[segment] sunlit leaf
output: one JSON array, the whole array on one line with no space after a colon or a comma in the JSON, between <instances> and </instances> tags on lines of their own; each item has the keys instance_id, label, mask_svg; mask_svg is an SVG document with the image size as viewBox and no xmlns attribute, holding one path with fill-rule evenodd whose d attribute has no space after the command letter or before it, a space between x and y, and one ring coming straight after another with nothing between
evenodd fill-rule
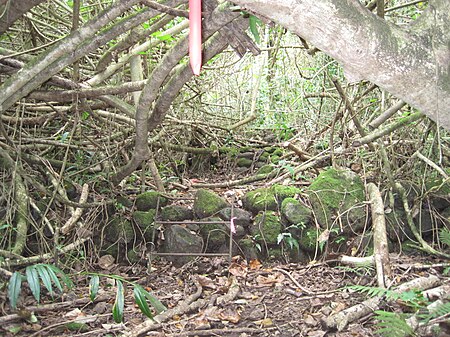
<instances>
[{"instance_id":1,"label":"sunlit leaf","mask_svg":"<svg viewBox=\"0 0 450 337\"><path fill-rule=\"evenodd\" d=\"M116 323L118 323L122 322L123 318L124 306L124 288L122 283L120 280L116 280L117 287L116 298L112 311L113 315L113 318Z\"/></svg>"},{"instance_id":2,"label":"sunlit leaf","mask_svg":"<svg viewBox=\"0 0 450 337\"><path fill-rule=\"evenodd\" d=\"M9 281L8 290L8 295L10 302L11 307L16 310L18 298L21 290L22 276L19 272L14 272Z\"/></svg>"},{"instance_id":3,"label":"sunlit leaf","mask_svg":"<svg viewBox=\"0 0 450 337\"><path fill-rule=\"evenodd\" d=\"M37 271L34 266L28 266L26 269L26 276L28 284L31 290L33 295L38 303L40 302L40 286L39 277Z\"/></svg>"},{"instance_id":4,"label":"sunlit leaf","mask_svg":"<svg viewBox=\"0 0 450 337\"><path fill-rule=\"evenodd\" d=\"M89 287L89 296L92 302L93 301L94 301L99 289L99 276L97 275L93 275L90 280Z\"/></svg>"},{"instance_id":5,"label":"sunlit leaf","mask_svg":"<svg viewBox=\"0 0 450 337\"><path fill-rule=\"evenodd\" d=\"M249 26L250 30L254 37L257 44L258 42L258 45L261 41L259 33L257 26L258 23L260 23L260 20L256 17L254 15L250 15L249 20Z\"/></svg>"},{"instance_id":6,"label":"sunlit leaf","mask_svg":"<svg viewBox=\"0 0 450 337\"><path fill-rule=\"evenodd\" d=\"M153 316L147 303L146 298L145 290L140 286L136 285L133 290L135 301L138 306L142 312L144 314L151 319L153 319Z\"/></svg>"}]
</instances>

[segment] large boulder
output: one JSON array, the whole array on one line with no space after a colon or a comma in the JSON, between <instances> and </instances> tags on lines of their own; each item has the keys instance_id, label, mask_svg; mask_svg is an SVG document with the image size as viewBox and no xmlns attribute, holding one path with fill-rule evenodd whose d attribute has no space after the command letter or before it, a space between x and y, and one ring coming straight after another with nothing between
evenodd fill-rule
<instances>
[{"instance_id":1,"label":"large boulder","mask_svg":"<svg viewBox=\"0 0 450 337\"><path fill-rule=\"evenodd\" d=\"M159 192L155 191L148 191L137 195L135 203L137 210L142 211L147 211L151 209L156 209L158 205L158 198L159 200L159 207L163 207L163 206L167 205L168 200L164 197Z\"/></svg>"},{"instance_id":2,"label":"large boulder","mask_svg":"<svg viewBox=\"0 0 450 337\"><path fill-rule=\"evenodd\" d=\"M280 205L283 200L289 197L293 197L301 192L301 190L295 187L290 186L278 185L274 185L269 188L259 188L255 190L247 192L242 199L244 208L255 214L259 213L258 212L270 210L274 211L278 210Z\"/></svg>"},{"instance_id":3,"label":"large boulder","mask_svg":"<svg viewBox=\"0 0 450 337\"><path fill-rule=\"evenodd\" d=\"M281 232L283 228L280 217L274 212L270 211L262 211L255 217L253 225L250 228L250 232L253 237L257 242L261 244L276 245L278 242L278 237Z\"/></svg>"},{"instance_id":4,"label":"large boulder","mask_svg":"<svg viewBox=\"0 0 450 337\"><path fill-rule=\"evenodd\" d=\"M177 205L171 205L164 207L161 211L161 220L166 221L180 221L191 220L194 218L193 211L190 209L186 207Z\"/></svg>"},{"instance_id":5,"label":"large boulder","mask_svg":"<svg viewBox=\"0 0 450 337\"><path fill-rule=\"evenodd\" d=\"M205 189L199 189L196 194L193 207L195 215L199 218L203 218L213 216L217 214L221 210L224 208L229 207L229 203L213 192Z\"/></svg>"},{"instance_id":6,"label":"large boulder","mask_svg":"<svg viewBox=\"0 0 450 337\"><path fill-rule=\"evenodd\" d=\"M135 236L135 232L132 223L127 219L120 217L116 217L110 221L106 226L103 233L104 237L108 242L113 243L119 241L127 243L131 242Z\"/></svg>"},{"instance_id":7,"label":"large boulder","mask_svg":"<svg viewBox=\"0 0 450 337\"><path fill-rule=\"evenodd\" d=\"M163 242L161 248L161 252L170 253L198 253L202 252L203 246L203 241L201 237L195 233L184 227L179 225L172 225L167 227L164 233L165 240ZM169 255L164 258L172 262L177 266L181 266L186 263L192 260L194 258L191 256L183 256Z\"/></svg>"},{"instance_id":8,"label":"large boulder","mask_svg":"<svg viewBox=\"0 0 450 337\"><path fill-rule=\"evenodd\" d=\"M237 226L241 226L245 228L249 227L253 221L251 220L252 214L244 209L228 207L221 210L218 215L222 220L226 221L230 221L233 215L234 220L234 224Z\"/></svg>"},{"instance_id":9,"label":"large boulder","mask_svg":"<svg viewBox=\"0 0 450 337\"><path fill-rule=\"evenodd\" d=\"M329 229L342 227L343 231L348 233L362 229L365 223L365 215L366 213L364 205L365 199L365 193L364 186L359 176L351 170L338 170L330 167L328 170L322 172L312 183L307 191L308 196L317 220L321 227ZM337 220L338 216L341 219Z\"/></svg>"},{"instance_id":10,"label":"large boulder","mask_svg":"<svg viewBox=\"0 0 450 337\"><path fill-rule=\"evenodd\" d=\"M207 252L216 252L224 243L228 244L229 230L220 218L216 217L204 219L205 221L209 221L212 223L200 224L200 233L205 243ZM218 221L215 224L214 221Z\"/></svg>"},{"instance_id":11,"label":"large boulder","mask_svg":"<svg viewBox=\"0 0 450 337\"><path fill-rule=\"evenodd\" d=\"M155 232L156 227L154 223L156 211L155 209L151 209L147 211L137 211L133 212L133 216L132 216L134 221L138 226L143 236L147 242L152 242L155 236L154 230Z\"/></svg>"},{"instance_id":12,"label":"large boulder","mask_svg":"<svg viewBox=\"0 0 450 337\"><path fill-rule=\"evenodd\" d=\"M304 205L298 200L293 198L287 198L282 201L281 207L281 213L283 217L289 224L298 225L305 225L310 222L312 214L312 210Z\"/></svg>"}]
</instances>

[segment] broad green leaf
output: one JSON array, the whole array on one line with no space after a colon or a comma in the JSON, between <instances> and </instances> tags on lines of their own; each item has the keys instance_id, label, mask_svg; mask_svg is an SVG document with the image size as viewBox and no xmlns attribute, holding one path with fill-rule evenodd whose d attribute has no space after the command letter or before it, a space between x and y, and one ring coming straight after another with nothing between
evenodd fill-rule
<instances>
[{"instance_id":1,"label":"broad green leaf","mask_svg":"<svg viewBox=\"0 0 450 337\"><path fill-rule=\"evenodd\" d=\"M50 277L51 281L53 281L53 282L61 293L62 293L62 287L58 278L55 272L50 267L49 269L49 265L44 265L44 268L46 268Z\"/></svg>"},{"instance_id":2,"label":"broad green leaf","mask_svg":"<svg viewBox=\"0 0 450 337\"><path fill-rule=\"evenodd\" d=\"M146 298L145 290L140 286L136 285L133 290L135 301L138 306L140 309L148 318L153 319L153 316L147 303Z\"/></svg>"},{"instance_id":3,"label":"broad green leaf","mask_svg":"<svg viewBox=\"0 0 450 337\"><path fill-rule=\"evenodd\" d=\"M168 309L165 307L157 298L147 291L143 289L142 289L145 294L146 297L150 303L155 309L158 314Z\"/></svg>"},{"instance_id":4,"label":"broad green leaf","mask_svg":"<svg viewBox=\"0 0 450 337\"><path fill-rule=\"evenodd\" d=\"M94 274L90 280L89 287L89 296L92 302L93 301L94 301L99 289L99 276Z\"/></svg>"},{"instance_id":5,"label":"broad green leaf","mask_svg":"<svg viewBox=\"0 0 450 337\"><path fill-rule=\"evenodd\" d=\"M39 277L37 271L34 266L28 266L26 269L26 276L28 284L33 294L33 295L38 303L40 302L40 286Z\"/></svg>"},{"instance_id":6,"label":"broad green leaf","mask_svg":"<svg viewBox=\"0 0 450 337\"><path fill-rule=\"evenodd\" d=\"M47 265L48 268L52 270L57 274L59 274L60 279L61 279L68 288L71 289L75 286L74 285L72 281L67 274L66 274L61 270L57 267L53 265Z\"/></svg>"},{"instance_id":7,"label":"broad green leaf","mask_svg":"<svg viewBox=\"0 0 450 337\"><path fill-rule=\"evenodd\" d=\"M18 271L14 272L9 281L8 290L8 295L10 302L11 307L16 310L18 298L21 290L22 276Z\"/></svg>"},{"instance_id":8,"label":"broad green leaf","mask_svg":"<svg viewBox=\"0 0 450 337\"><path fill-rule=\"evenodd\" d=\"M53 290L50 276L46 267L42 265L36 265L35 267L44 285L52 296L53 296Z\"/></svg>"},{"instance_id":9,"label":"broad green leaf","mask_svg":"<svg viewBox=\"0 0 450 337\"><path fill-rule=\"evenodd\" d=\"M123 318L124 304L124 290L122 282L120 280L116 280L117 288L116 299L112 310L114 322L118 323L122 322Z\"/></svg>"},{"instance_id":10,"label":"broad green leaf","mask_svg":"<svg viewBox=\"0 0 450 337\"><path fill-rule=\"evenodd\" d=\"M250 15L249 20L249 24L250 30L254 37L256 42L257 43L259 44L261 42L259 32L257 27L257 23L261 22L260 21L258 18L253 15Z\"/></svg>"}]
</instances>

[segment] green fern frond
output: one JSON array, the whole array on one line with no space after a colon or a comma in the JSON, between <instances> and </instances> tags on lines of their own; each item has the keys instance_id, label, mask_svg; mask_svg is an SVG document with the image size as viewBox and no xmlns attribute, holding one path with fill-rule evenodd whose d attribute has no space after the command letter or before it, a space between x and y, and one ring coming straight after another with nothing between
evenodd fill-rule
<instances>
[{"instance_id":1,"label":"green fern frond","mask_svg":"<svg viewBox=\"0 0 450 337\"><path fill-rule=\"evenodd\" d=\"M415 336L414 330L406 323L405 319L405 315L402 315L395 313L383 311L375 311L376 315L375 318L379 321L376 325L378 328L376 332L381 335L385 337L404 337Z\"/></svg>"},{"instance_id":2,"label":"green fern frond","mask_svg":"<svg viewBox=\"0 0 450 337\"><path fill-rule=\"evenodd\" d=\"M450 230L447 228L442 228L439 232L439 237L440 241L448 246L450 246Z\"/></svg>"}]
</instances>

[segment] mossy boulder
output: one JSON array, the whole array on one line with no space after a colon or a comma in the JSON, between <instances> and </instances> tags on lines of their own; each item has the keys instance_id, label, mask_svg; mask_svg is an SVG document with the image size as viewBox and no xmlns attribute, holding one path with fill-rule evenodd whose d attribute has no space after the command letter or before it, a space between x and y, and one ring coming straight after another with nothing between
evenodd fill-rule
<instances>
[{"instance_id":1,"label":"mossy boulder","mask_svg":"<svg viewBox=\"0 0 450 337\"><path fill-rule=\"evenodd\" d=\"M274 166L270 165L271 164L267 164L262 166L257 170L256 174L267 174L271 173L274 169Z\"/></svg>"},{"instance_id":2,"label":"mossy boulder","mask_svg":"<svg viewBox=\"0 0 450 337\"><path fill-rule=\"evenodd\" d=\"M203 246L203 241L201 237L195 233L184 227L179 225L174 225L166 227L168 228L165 231L165 239L161 247L161 251L167 253L198 253L202 252ZM181 266L186 263L190 261L195 257L191 256L183 256L169 255L164 257L175 264L175 266Z\"/></svg>"},{"instance_id":3,"label":"mossy boulder","mask_svg":"<svg viewBox=\"0 0 450 337\"><path fill-rule=\"evenodd\" d=\"M128 243L132 241L135 236L135 231L131 222L127 219L119 217L116 217L107 224L104 231L104 236L108 241L113 243L119 240L123 242Z\"/></svg>"},{"instance_id":4,"label":"mossy boulder","mask_svg":"<svg viewBox=\"0 0 450 337\"><path fill-rule=\"evenodd\" d=\"M317 229L318 228L308 228L304 230L303 229L301 236L298 240L299 247L305 251L311 253L315 252L316 251L316 247L318 244L318 238L320 234Z\"/></svg>"},{"instance_id":5,"label":"mossy boulder","mask_svg":"<svg viewBox=\"0 0 450 337\"><path fill-rule=\"evenodd\" d=\"M254 239L261 244L273 245L277 244L278 236L282 231L283 226L282 226L280 217L274 212L270 211L262 211L255 217L253 225L250 228L250 232Z\"/></svg>"},{"instance_id":6,"label":"mossy boulder","mask_svg":"<svg viewBox=\"0 0 450 337\"><path fill-rule=\"evenodd\" d=\"M319 174L310 186L307 191L314 213L319 224L324 228L330 228L342 225L344 232L358 231L363 228L365 221L365 207L361 207L365 201L365 193L364 186L359 176L351 170L339 170L331 168ZM340 217L339 225L336 221L337 217Z\"/></svg>"},{"instance_id":7,"label":"mossy boulder","mask_svg":"<svg viewBox=\"0 0 450 337\"><path fill-rule=\"evenodd\" d=\"M215 193L211 191L205 189L201 189L196 192L193 208L195 215L199 218L203 218L212 216L216 214L224 208L229 207L228 202L223 199Z\"/></svg>"},{"instance_id":8,"label":"mossy boulder","mask_svg":"<svg viewBox=\"0 0 450 337\"><path fill-rule=\"evenodd\" d=\"M133 212L133 219L140 229L144 238L148 242L152 241L154 237L155 226L154 222L156 211L155 209L151 209L147 211L137 211Z\"/></svg>"},{"instance_id":9,"label":"mossy boulder","mask_svg":"<svg viewBox=\"0 0 450 337\"><path fill-rule=\"evenodd\" d=\"M251 159L247 158L238 158L236 162L236 166L241 167L243 167L248 168L252 166L253 162Z\"/></svg>"},{"instance_id":10,"label":"mossy boulder","mask_svg":"<svg viewBox=\"0 0 450 337\"><path fill-rule=\"evenodd\" d=\"M200 233L206 246L207 252L214 252L225 243L228 243L228 237L227 233L229 232L225 224L221 223L223 220L217 217L212 218L203 219L214 223L201 224L200 227ZM215 224L214 221L218 221Z\"/></svg>"},{"instance_id":11,"label":"mossy boulder","mask_svg":"<svg viewBox=\"0 0 450 337\"><path fill-rule=\"evenodd\" d=\"M444 210L445 208L450 207L450 183L444 183L442 179L438 178L434 178L436 179L431 179L425 183L427 191L432 191L429 198L432 206L438 211Z\"/></svg>"},{"instance_id":12,"label":"mossy boulder","mask_svg":"<svg viewBox=\"0 0 450 337\"><path fill-rule=\"evenodd\" d=\"M246 228L250 226L252 222L251 218L252 214L244 209L227 207L221 210L218 215L222 220L226 221L230 221L233 215L235 225L237 226L241 226Z\"/></svg>"},{"instance_id":13,"label":"mossy boulder","mask_svg":"<svg viewBox=\"0 0 450 337\"><path fill-rule=\"evenodd\" d=\"M167 198L166 198L156 191L148 191L137 195L135 203L137 210L142 211L147 211L151 209L156 209L158 205L158 198L159 200L159 206L161 207L166 206L168 202Z\"/></svg>"},{"instance_id":14,"label":"mossy boulder","mask_svg":"<svg viewBox=\"0 0 450 337\"><path fill-rule=\"evenodd\" d=\"M245 258L248 260L255 259L257 259L259 254L258 255L258 250L256 246L256 244L251 238L247 237L243 238L238 241L239 251L243 253Z\"/></svg>"},{"instance_id":15,"label":"mossy boulder","mask_svg":"<svg viewBox=\"0 0 450 337\"><path fill-rule=\"evenodd\" d=\"M299 189L291 186L278 185L274 185L269 188L260 188L246 193L243 198L243 202L244 208L255 214L261 211L270 210L274 211L279 209L279 205L284 199L289 197L293 197L297 194L301 192Z\"/></svg>"},{"instance_id":16,"label":"mossy boulder","mask_svg":"<svg viewBox=\"0 0 450 337\"><path fill-rule=\"evenodd\" d=\"M161 219L164 221L180 221L191 220L194 218L193 211L190 209L186 207L178 205L170 205L163 208L162 207L161 214Z\"/></svg>"},{"instance_id":17,"label":"mossy boulder","mask_svg":"<svg viewBox=\"0 0 450 337\"><path fill-rule=\"evenodd\" d=\"M281 208L281 213L284 219L286 219L289 224L306 224L310 221L312 214L312 210L304 205L298 200L293 198L287 198L282 201Z\"/></svg>"}]
</instances>

